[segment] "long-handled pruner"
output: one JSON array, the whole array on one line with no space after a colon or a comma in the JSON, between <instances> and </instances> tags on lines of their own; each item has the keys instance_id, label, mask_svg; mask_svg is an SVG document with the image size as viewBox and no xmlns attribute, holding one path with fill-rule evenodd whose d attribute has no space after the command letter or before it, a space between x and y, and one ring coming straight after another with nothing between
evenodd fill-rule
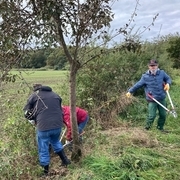
<instances>
[{"instance_id":1,"label":"long-handled pruner","mask_svg":"<svg viewBox=\"0 0 180 180\"><path fill-rule=\"evenodd\" d=\"M166 90L167 95L169 99L172 109L173 115L176 119L177 115L177 114L175 110L174 106L172 102L172 99L171 98L168 90Z\"/></svg>"},{"instance_id":2,"label":"long-handled pruner","mask_svg":"<svg viewBox=\"0 0 180 180\"><path fill-rule=\"evenodd\" d=\"M147 94L148 96L149 97L158 104L165 109L168 113L172 114L174 118L177 118L177 116L176 112L172 110L173 111L170 110L158 101L151 95L149 93Z\"/></svg>"},{"instance_id":3,"label":"long-handled pruner","mask_svg":"<svg viewBox=\"0 0 180 180\"><path fill-rule=\"evenodd\" d=\"M60 138L60 140L61 142L66 132L67 128L65 127L63 132Z\"/></svg>"}]
</instances>

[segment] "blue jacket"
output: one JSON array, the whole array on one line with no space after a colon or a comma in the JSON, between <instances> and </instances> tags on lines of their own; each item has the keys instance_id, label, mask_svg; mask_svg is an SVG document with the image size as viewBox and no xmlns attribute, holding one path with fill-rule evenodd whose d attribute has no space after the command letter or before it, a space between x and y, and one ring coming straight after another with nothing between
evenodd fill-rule
<instances>
[{"instance_id":1,"label":"blue jacket","mask_svg":"<svg viewBox=\"0 0 180 180\"><path fill-rule=\"evenodd\" d=\"M138 89L142 87L144 87L146 98L148 101L152 101L152 99L148 97L148 93L152 95L157 101L165 99L166 95L166 93L164 89L164 83L167 84L165 83L171 84L171 78L166 74L164 70L157 69L156 75L151 74L151 72L149 70L145 72L147 73L142 74L141 79L132 87L128 90L131 93L133 93Z\"/></svg>"}]
</instances>

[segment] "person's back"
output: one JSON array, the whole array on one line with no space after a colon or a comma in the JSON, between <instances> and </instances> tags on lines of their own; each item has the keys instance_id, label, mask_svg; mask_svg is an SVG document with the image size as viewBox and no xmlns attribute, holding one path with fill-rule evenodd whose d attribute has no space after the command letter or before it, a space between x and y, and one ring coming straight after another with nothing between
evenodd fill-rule
<instances>
[{"instance_id":1,"label":"person's back","mask_svg":"<svg viewBox=\"0 0 180 180\"><path fill-rule=\"evenodd\" d=\"M83 122L86 118L88 114L87 111L86 111L83 109L79 107L76 107L76 111L77 121L79 123ZM70 121L70 106L64 106L62 107L63 111L64 120L62 120L66 123L64 124L68 123L69 125Z\"/></svg>"},{"instance_id":2,"label":"person's back","mask_svg":"<svg viewBox=\"0 0 180 180\"><path fill-rule=\"evenodd\" d=\"M81 134L87 123L89 119L88 113L84 109L77 107L76 106L76 111L77 121L79 134ZM66 137L67 141L71 141L72 139L72 133L70 117L70 106L62 106L63 112L63 121L67 128Z\"/></svg>"},{"instance_id":3,"label":"person's back","mask_svg":"<svg viewBox=\"0 0 180 180\"><path fill-rule=\"evenodd\" d=\"M52 91L47 91L47 87L42 87L42 89L37 93L38 95L42 100L43 101L38 100L37 106L39 106L37 113L37 119L36 117L37 125L38 129L43 131L46 130L58 128L62 127L63 123L62 116L61 101L62 101L60 97L55 93Z\"/></svg>"},{"instance_id":4,"label":"person's back","mask_svg":"<svg viewBox=\"0 0 180 180\"><path fill-rule=\"evenodd\" d=\"M77 107L76 106L76 111L77 119L78 123L81 123L85 121L88 114L87 111L84 110L84 109Z\"/></svg>"},{"instance_id":5,"label":"person's back","mask_svg":"<svg viewBox=\"0 0 180 180\"><path fill-rule=\"evenodd\" d=\"M31 96L29 100L28 107L24 107L27 109L34 109L34 116L36 120L37 129L41 131L43 131L58 128L62 127L63 123L62 116L62 111L61 104L62 98L61 100L60 96L53 92L51 88L47 86L42 86L41 88L36 90Z\"/></svg>"}]
</instances>

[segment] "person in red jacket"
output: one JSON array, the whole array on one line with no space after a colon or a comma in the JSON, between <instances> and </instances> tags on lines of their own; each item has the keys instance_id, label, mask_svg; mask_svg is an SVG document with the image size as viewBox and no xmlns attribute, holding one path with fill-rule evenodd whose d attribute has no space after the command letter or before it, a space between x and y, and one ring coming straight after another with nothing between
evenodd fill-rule
<instances>
[{"instance_id":1,"label":"person in red jacket","mask_svg":"<svg viewBox=\"0 0 180 180\"><path fill-rule=\"evenodd\" d=\"M76 107L76 112L77 118L78 128L79 134L82 134L83 130L85 127L89 119L89 116L86 110L82 109L83 108ZM63 121L66 127L67 127L66 138L66 143L70 142L71 140L72 142L72 133L71 128L70 113L70 106L62 106L63 114Z\"/></svg>"}]
</instances>

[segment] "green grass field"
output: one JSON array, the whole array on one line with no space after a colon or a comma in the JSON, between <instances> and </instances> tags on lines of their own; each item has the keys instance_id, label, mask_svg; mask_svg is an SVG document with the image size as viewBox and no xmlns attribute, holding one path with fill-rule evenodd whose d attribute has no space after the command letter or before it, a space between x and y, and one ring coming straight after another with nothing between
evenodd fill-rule
<instances>
[{"instance_id":1,"label":"green grass field","mask_svg":"<svg viewBox=\"0 0 180 180\"><path fill-rule=\"evenodd\" d=\"M4 88L5 90L8 89L8 93L11 94L12 92L12 95L17 94L17 96L22 96L22 98L26 96L26 97L31 93L31 89L33 85L33 84L38 83L52 87L54 91L63 96L65 100L66 103L68 103L66 99L69 98L68 96L69 91L68 86L69 88L68 79L68 71L53 71L55 70L39 71L32 70L24 71L18 71L14 70L10 72L12 73L10 74L16 75L16 81L13 83L11 83L11 82L5 85Z\"/></svg>"},{"instance_id":2,"label":"green grass field","mask_svg":"<svg viewBox=\"0 0 180 180\"><path fill-rule=\"evenodd\" d=\"M56 71L52 70L44 71L36 71L32 70L24 71L14 71L16 70L10 72L13 74L17 74L19 78L18 78L16 82L20 82L25 80L26 81L32 83L38 83L36 82L41 83L41 82L43 83L50 84L48 83L52 84L55 83L55 84L59 82L57 81L61 82L68 74L68 71Z\"/></svg>"}]
</instances>

